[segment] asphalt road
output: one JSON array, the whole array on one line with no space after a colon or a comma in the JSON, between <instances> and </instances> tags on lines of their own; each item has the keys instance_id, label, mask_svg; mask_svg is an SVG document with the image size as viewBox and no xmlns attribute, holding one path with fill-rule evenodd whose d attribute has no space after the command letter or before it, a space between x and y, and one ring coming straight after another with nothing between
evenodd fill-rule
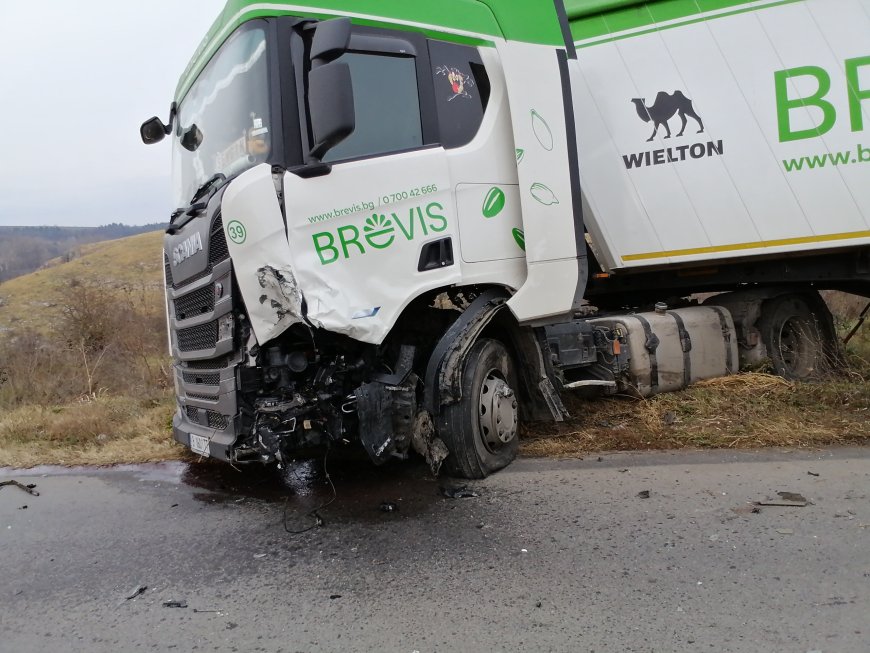
<instances>
[{"instance_id":1,"label":"asphalt road","mask_svg":"<svg viewBox=\"0 0 870 653\"><path fill-rule=\"evenodd\" d=\"M868 653L870 642L870 447L807 452L618 454L577 461L523 460L473 487L480 496L453 500L439 495L438 485L421 466L400 463L376 471L363 462L329 464L338 494L334 503L318 512L325 524L297 536L284 531L284 509L290 530L300 530L315 522L307 513L332 495L319 464L301 464L283 479L236 472L227 466L171 464L111 470L0 470L0 478L37 483L38 498L9 485L0 490L0 652L61 651L420 651L739 651ZM811 502L804 507L763 507L753 514L751 501L778 498L778 491L800 492ZM124 599L139 584L148 587L139 597ZM186 601L187 608L163 607L168 600ZM397 510L383 512L383 501L395 503Z\"/></svg>"}]
</instances>

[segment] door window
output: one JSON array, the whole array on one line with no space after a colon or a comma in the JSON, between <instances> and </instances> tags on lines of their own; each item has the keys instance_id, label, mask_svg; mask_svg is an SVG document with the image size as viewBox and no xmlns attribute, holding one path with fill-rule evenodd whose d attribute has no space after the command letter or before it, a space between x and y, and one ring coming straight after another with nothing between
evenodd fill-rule
<instances>
[{"instance_id":1,"label":"door window","mask_svg":"<svg viewBox=\"0 0 870 653\"><path fill-rule=\"evenodd\" d=\"M349 52L341 56L337 61L347 63L350 68L354 94L354 103L356 118L356 128L350 136L327 153L324 161L335 161L416 148L423 145L423 137L415 57Z\"/></svg>"}]
</instances>

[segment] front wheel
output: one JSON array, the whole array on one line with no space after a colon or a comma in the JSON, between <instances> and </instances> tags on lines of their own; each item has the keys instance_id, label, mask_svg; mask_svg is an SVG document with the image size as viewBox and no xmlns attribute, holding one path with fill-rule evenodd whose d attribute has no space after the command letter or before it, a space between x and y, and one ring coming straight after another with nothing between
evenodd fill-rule
<instances>
[{"instance_id":1,"label":"front wheel","mask_svg":"<svg viewBox=\"0 0 870 653\"><path fill-rule=\"evenodd\" d=\"M517 386L515 367L510 354L500 341L482 338L469 351L463 366L461 401L443 408L440 435L450 453L444 463L446 471L451 475L472 479L483 478L507 465L515 459L518 451L518 399L515 390Z\"/></svg>"}]
</instances>

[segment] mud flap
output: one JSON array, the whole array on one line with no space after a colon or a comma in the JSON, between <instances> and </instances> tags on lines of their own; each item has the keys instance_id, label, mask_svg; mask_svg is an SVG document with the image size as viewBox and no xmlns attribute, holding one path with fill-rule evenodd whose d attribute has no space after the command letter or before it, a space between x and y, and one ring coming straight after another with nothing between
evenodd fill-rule
<instances>
[{"instance_id":1,"label":"mud flap","mask_svg":"<svg viewBox=\"0 0 870 653\"><path fill-rule=\"evenodd\" d=\"M396 444L393 432L392 419L392 401L387 386L381 383L363 383L356 391L360 438L367 453L375 464L382 464L393 455L396 450Z\"/></svg>"}]
</instances>

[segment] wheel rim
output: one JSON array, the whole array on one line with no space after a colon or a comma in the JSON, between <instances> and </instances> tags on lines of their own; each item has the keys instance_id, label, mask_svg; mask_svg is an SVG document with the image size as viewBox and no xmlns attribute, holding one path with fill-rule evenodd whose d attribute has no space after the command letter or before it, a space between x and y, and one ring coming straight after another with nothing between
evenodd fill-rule
<instances>
[{"instance_id":1,"label":"wheel rim","mask_svg":"<svg viewBox=\"0 0 870 653\"><path fill-rule=\"evenodd\" d=\"M514 392L498 370L492 369L487 374L481 385L477 404L478 410L480 433L484 444L488 450L494 453L508 444L516 437L518 420L518 404Z\"/></svg>"}]
</instances>

